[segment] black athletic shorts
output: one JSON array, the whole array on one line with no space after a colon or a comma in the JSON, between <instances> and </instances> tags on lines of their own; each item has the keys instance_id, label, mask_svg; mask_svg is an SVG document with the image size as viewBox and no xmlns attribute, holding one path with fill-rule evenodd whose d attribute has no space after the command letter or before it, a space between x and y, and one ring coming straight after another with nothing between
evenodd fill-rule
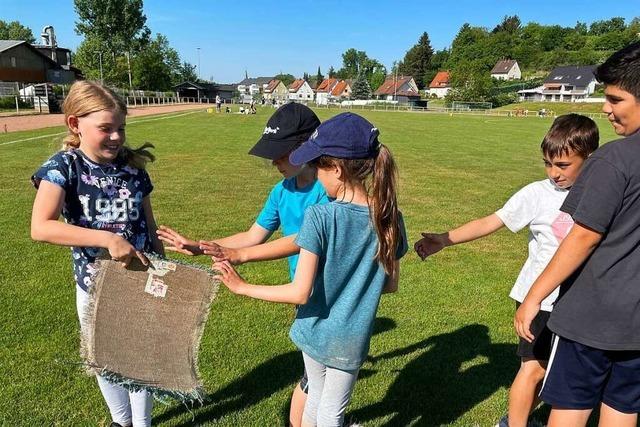
<instances>
[{"instance_id":1,"label":"black athletic shorts","mask_svg":"<svg viewBox=\"0 0 640 427\"><path fill-rule=\"evenodd\" d=\"M549 360L551 352L552 333L546 326L550 316L550 312L540 310L536 317L533 320L530 326L530 330L534 337L534 341L530 343L522 338L520 338L517 350L517 355L522 358L531 358L536 360L545 361ZM516 303L516 309L520 306L519 302Z\"/></svg>"}]
</instances>

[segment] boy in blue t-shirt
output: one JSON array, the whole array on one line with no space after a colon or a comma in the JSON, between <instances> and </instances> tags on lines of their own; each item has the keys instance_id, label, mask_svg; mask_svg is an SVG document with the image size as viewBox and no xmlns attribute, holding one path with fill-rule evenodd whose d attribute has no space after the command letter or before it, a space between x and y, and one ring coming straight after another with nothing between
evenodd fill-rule
<instances>
[{"instance_id":1,"label":"boy in blue t-shirt","mask_svg":"<svg viewBox=\"0 0 640 427\"><path fill-rule=\"evenodd\" d=\"M532 320L540 309L540 302L560 285L560 295L548 323L549 329L555 333L550 361L540 395L542 400L552 406L548 426L585 426L594 407L600 406L600 426L635 427L640 406L640 289L638 282L640 260L640 41L615 53L594 71L596 78L605 85L605 101L603 108L618 135L625 138L604 145L589 158L561 208L565 212L571 215L575 223L547 267L534 283L516 314L514 322L518 335L530 341L534 338L530 330Z\"/></svg>"},{"instance_id":2,"label":"boy in blue t-shirt","mask_svg":"<svg viewBox=\"0 0 640 427\"><path fill-rule=\"evenodd\" d=\"M301 226L306 208L313 205L328 203L328 199L324 189L317 179L315 168L307 165L293 166L289 161L289 154L309 138L320 124L320 120L312 110L304 105L296 103L288 103L279 108L268 121L261 138L248 153L253 155L271 160L273 164L285 178L274 186L255 222L249 230L226 237L210 241L190 239L165 226L160 226L158 232L159 239L169 244L167 249L189 255L209 255L216 261L227 260L234 264L288 257L290 276L293 280L300 248L293 242ZM295 427L300 425L306 397L306 375L294 392L291 403L290 424ZM271 242L265 243L280 226L284 237Z\"/></svg>"}]
</instances>

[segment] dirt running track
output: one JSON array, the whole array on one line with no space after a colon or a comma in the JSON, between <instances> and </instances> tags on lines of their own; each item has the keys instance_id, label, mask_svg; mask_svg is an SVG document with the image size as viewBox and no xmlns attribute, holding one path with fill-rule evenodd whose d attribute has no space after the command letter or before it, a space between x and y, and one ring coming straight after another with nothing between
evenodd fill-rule
<instances>
[{"instance_id":1,"label":"dirt running track","mask_svg":"<svg viewBox=\"0 0 640 427\"><path fill-rule=\"evenodd\" d=\"M34 115L10 116L0 116L0 133L37 129L64 125L64 114L32 114ZM212 106L208 104L180 104L176 105L169 105L134 108L129 106L128 113L128 117L134 117L151 115L190 110L203 110Z\"/></svg>"}]
</instances>

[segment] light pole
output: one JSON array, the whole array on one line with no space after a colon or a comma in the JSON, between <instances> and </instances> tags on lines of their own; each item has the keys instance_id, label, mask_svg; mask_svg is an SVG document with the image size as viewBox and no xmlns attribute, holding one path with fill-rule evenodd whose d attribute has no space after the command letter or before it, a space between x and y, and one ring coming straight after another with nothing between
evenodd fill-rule
<instances>
[{"instance_id":1,"label":"light pole","mask_svg":"<svg viewBox=\"0 0 640 427\"><path fill-rule=\"evenodd\" d=\"M197 51L198 67L198 80L200 80L201 73L200 58L200 47L197 47Z\"/></svg>"},{"instance_id":2,"label":"light pole","mask_svg":"<svg viewBox=\"0 0 640 427\"><path fill-rule=\"evenodd\" d=\"M102 51L99 51L98 53L99 57L99 61L100 77L100 81L102 85L103 83L103 76L102 59Z\"/></svg>"}]
</instances>

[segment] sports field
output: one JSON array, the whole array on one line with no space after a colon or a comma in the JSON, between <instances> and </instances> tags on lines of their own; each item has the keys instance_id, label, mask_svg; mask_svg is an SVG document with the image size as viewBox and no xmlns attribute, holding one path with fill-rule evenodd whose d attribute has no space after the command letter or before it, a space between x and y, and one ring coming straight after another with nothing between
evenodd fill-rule
<instances>
[{"instance_id":1,"label":"sports field","mask_svg":"<svg viewBox=\"0 0 640 427\"><path fill-rule=\"evenodd\" d=\"M447 249L422 263L412 250L402 261L399 293L383 296L369 360L363 365L347 418L371 426L493 425L507 410L507 389L518 367L512 321L515 304L507 295L526 257L526 231L515 235L505 230L487 239ZM69 249L31 242L29 235L30 210L35 193L28 178L42 162L58 149L63 128L0 134L0 302L0 425L109 425L108 414L94 379L80 373L75 297ZM478 216L494 212L517 188L545 176L538 146L552 118L489 118L417 113L365 112L365 116L380 129L381 139L395 154L400 170L400 202L412 244L423 230L442 231ZM148 168L156 188L151 196L157 220L195 238L215 238L246 229L252 224L270 189L281 177L269 163L245 154L261 134L272 109L268 108L253 116L192 112L153 118L131 118L127 128L128 141L134 146L148 140L156 145L157 161ZM222 289L213 305L201 347L200 370L211 399L202 407L155 404L154 425L284 426L290 392L302 373L302 358L287 336L293 313L293 307L239 298ZM238 270L252 283L280 284L288 280L286 260L241 266ZM600 120L601 141L609 141L615 137L608 122ZM339 110L317 110L322 121ZM209 264L204 256L196 262Z\"/></svg>"}]
</instances>

